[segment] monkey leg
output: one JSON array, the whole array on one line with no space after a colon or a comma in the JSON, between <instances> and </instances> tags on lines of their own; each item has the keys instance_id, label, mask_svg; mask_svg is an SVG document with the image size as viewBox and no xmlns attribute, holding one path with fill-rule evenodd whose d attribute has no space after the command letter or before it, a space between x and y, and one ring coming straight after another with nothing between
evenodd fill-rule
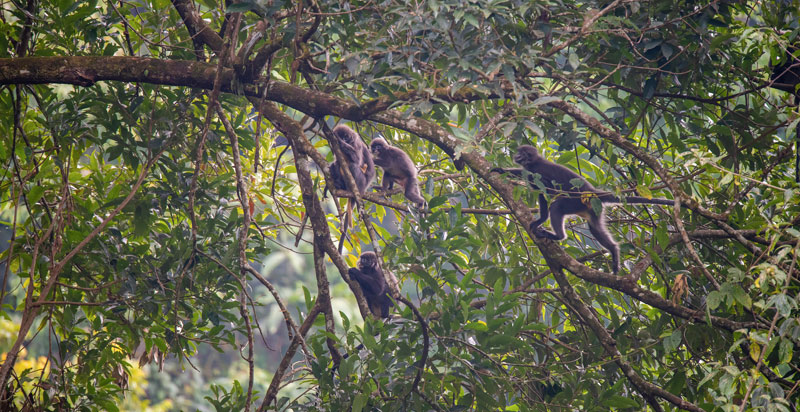
<instances>
[{"instance_id":1,"label":"monkey leg","mask_svg":"<svg viewBox=\"0 0 800 412\"><path fill-rule=\"evenodd\" d=\"M381 185L373 185L373 189L377 191L382 192L383 196L386 197L388 192L392 188L394 183L394 179L389 175L385 171L382 180Z\"/></svg>"},{"instance_id":2,"label":"monkey leg","mask_svg":"<svg viewBox=\"0 0 800 412\"><path fill-rule=\"evenodd\" d=\"M404 194L406 198L412 202L418 207L423 207L426 202L424 198L421 195L419 188L418 181L410 178L405 180L405 190Z\"/></svg>"},{"instance_id":3,"label":"monkey leg","mask_svg":"<svg viewBox=\"0 0 800 412\"><path fill-rule=\"evenodd\" d=\"M351 163L350 167L350 171L356 185L356 189L362 192L364 191L370 182L367 182L366 176L361 172L361 168ZM349 187L346 187L345 190L349 190ZM346 181L344 186L347 186ZM344 177L341 178L344 180Z\"/></svg>"},{"instance_id":4,"label":"monkey leg","mask_svg":"<svg viewBox=\"0 0 800 412\"><path fill-rule=\"evenodd\" d=\"M394 183L394 177L385 173L384 172L384 177L382 183L382 189L383 189L385 193L393 189Z\"/></svg>"},{"instance_id":5,"label":"monkey leg","mask_svg":"<svg viewBox=\"0 0 800 412\"><path fill-rule=\"evenodd\" d=\"M589 212L587 208L579 198L565 197L560 197L552 202L549 209L551 225L555 232L550 232L541 228L535 228L535 235L558 241L566 239L565 226L565 218L570 215L574 215L578 214L582 215Z\"/></svg>"},{"instance_id":6,"label":"monkey leg","mask_svg":"<svg viewBox=\"0 0 800 412\"><path fill-rule=\"evenodd\" d=\"M602 214L599 216L593 214L589 222L589 229L592 234L599 243L611 253L612 257L612 271L616 274L620 268L620 250L618 245L606 228L605 223L605 218Z\"/></svg>"},{"instance_id":7,"label":"monkey leg","mask_svg":"<svg viewBox=\"0 0 800 412\"><path fill-rule=\"evenodd\" d=\"M381 298L379 303L380 307L380 316L383 318L389 318L389 315L390 307L394 306L393 302L392 301L387 294L383 294Z\"/></svg>"},{"instance_id":8,"label":"monkey leg","mask_svg":"<svg viewBox=\"0 0 800 412\"><path fill-rule=\"evenodd\" d=\"M539 202L539 218L535 221L530 224L530 229L536 236L541 237L548 237L545 233L549 233L548 232L540 228L541 224L548 220L550 216L548 207L548 203L543 193L540 193L538 198Z\"/></svg>"}]
</instances>

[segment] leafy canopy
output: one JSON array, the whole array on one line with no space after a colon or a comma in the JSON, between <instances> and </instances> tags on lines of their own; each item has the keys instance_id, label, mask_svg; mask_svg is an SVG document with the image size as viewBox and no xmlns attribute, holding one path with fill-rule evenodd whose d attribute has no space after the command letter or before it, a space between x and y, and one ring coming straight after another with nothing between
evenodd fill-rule
<instances>
[{"instance_id":1,"label":"leafy canopy","mask_svg":"<svg viewBox=\"0 0 800 412\"><path fill-rule=\"evenodd\" d=\"M210 410L664 410L791 410L796 405L800 316L797 303L799 229L797 101L799 2L550 1L302 2L129 1L121 2L35 0L2 3L0 25L0 201L3 243L1 409L112 410L153 407ZM544 156L577 172L593 185L619 195L677 199L677 206L625 205L607 208L608 228L621 245L624 269L611 275L608 256L580 219L570 221L565 242L538 239L528 231L541 187L489 172L492 167L513 167L511 157L523 143L535 145ZM401 193L322 196L337 147L329 129L338 122L350 125L368 142L379 135L406 151L417 165L428 210L409 209ZM377 250L401 286L391 322L372 318L359 286L346 275L362 250ZM357 214L344 258L336 251L345 197L354 197ZM194 383L182 382L182 371L196 370Z\"/></svg>"}]
</instances>

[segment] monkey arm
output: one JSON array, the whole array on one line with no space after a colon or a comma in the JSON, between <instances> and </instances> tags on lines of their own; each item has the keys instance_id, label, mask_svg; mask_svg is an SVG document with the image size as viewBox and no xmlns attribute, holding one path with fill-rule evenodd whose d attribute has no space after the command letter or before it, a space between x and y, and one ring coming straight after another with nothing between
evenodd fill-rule
<instances>
[{"instance_id":1,"label":"monkey arm","mask_svg":"<svg viewBox=\"0 0 800 412\"><path fill-rule=\"evenodd\" d=\"M362 288L368 304L375 315L384 318L389 318L389 311L393 304L388 294L388 288L385 280L380 272L369 271L373 273L366 273L356 268L350 268L347 273L357 281Z\"/></svg>"},{"instance_id":2,"label":"monkey arm","mask_svg":"<svg viewBox=\"0 0 800 412\"><path fill-rule=\"evenodd\" d=\"M356 163L356 164L360 163L361 151L355 148L355 144L352 145L343 140L339 140L339 144L340 148L347 159L348 163Z\"/></svg>"},{"instance_id":3,"label":"monkey arm","mask_svg":"<svg viewBox=\"0 0 800 412\"><path fill-rule=\"evenodd\" d=\"M367 295L373 296L377 296L386 291L386 287L385 280L381 281L383 279L378 279L378 276L371 276L356 268L349 268L348 274L357 281Z\"/></svg>"}]
</instances>

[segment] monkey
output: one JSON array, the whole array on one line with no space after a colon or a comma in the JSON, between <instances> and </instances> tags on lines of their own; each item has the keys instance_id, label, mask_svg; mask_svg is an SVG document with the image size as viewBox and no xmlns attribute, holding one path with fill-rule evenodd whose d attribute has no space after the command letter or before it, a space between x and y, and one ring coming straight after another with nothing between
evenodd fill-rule
<instances>
[{"instance_id":1,"label":"monkey","mask_svg":"<svg viewBox=\"0 0 800 412\"><path fill-rule=\"evenodd\" d=\"M333 133L338 140L339 145L346 159L344 162L348 167L359 191L363 193L373 182L376 173L373 159L368 148L356 132L346 125L338 125L333 129ZM348 190L348 185L340 169L342 163L342 159L336 159L330 166L330 172L334 187L341 190ZM347 232L352 224L353 208L355 201L352 197L348 201L343 223L341 227L341 235L338 248L340 254L341 253Z\"/></svg>"},{"instance_id":2,"label":"monkey","mask_svg":"<svg viewBox=\"0 0 800 412\"><path fill-rule=\"evenodd\" d=\"M649 199L637 196L631 196L621 199L610 193L598 190L582 177L568 168L550 161L541 156L533 146L522 145L512 159L524 168L493 168L490 172L510 173L522 177L522 169L526 170L534 176L528 176L528 182L532 187L544 189L538 196L540 216L530 224L530 230L538 237L543 237L554 240L564 240L566 236L564 225L566 216L577 215L587 220L589 229L597 241L612 254L612 273L618 273L620 266L620 253L619 246L606 227L603 205L623 202L645 204L673 205L674 201L667 199ZM555 234L540 227L549 217ZM592 198L599 199L599 210L593 209ZM552 201L549 207L544 192L551 196Z\"/></svg>"},{"instance_id":3,"label":"monkey","mask_svg":"<svg viewBox=\"0 0 800 412\"><path fill-rule=\"evenodd\" d=\"M406 198L420 208L424 207L426 203L425 199L421 196L419 186L416 167L409 156L402 149L388 144L385 139L379 137L372 140L370 147L375 164L381 167L384 171L381 189L385 192L392 189L395 181L404 187L404 194Z\"/></svg>"},{"instance_id":4,"label":"monkey","mask_svg":"<svg viewBox=\"0 0 800 412\"><path fill-rule=\"evenodd\" d=\"M339 145L346 158L346 162L360 192L364 192L374 179L376 173L373 160L369 150L358 134L348 126L344 125L338 125L333 129L333 133L338 140ZM330 166L331 176L333 180L333 184L336 189L345 190L349 190L344 176L339 169L341 163L341 159L336 159Z\"/></svg>"},{"instance_id":5,"label":"monkey","mask_svg":"<svg viewBox=\"0 0 800 412\"><path fill-rule=\"evenodd\" d=\"M370 310L375 316L379 316L384 319L389 319L389 309L394 305L389 296L389 287L383 272L378 264L378 257L376 253L371 251L365 251L360 255L356 268L349 268L348 273L351 278L358 282L361 287ZM363 343L356 346L354 350L349 353L345 353L342 359L346 359L353 353L357 353L365 347ZM331 370L331 376L333 377L338 369L339 364L335 364Z\"/></svg>"},{"instance_id":6,"label":"monkey","mask_svg":"<svg viewBox=\"0 0 800 412\"><path fill-rule=\"evenodd\" d=\"M389 296L389 289L385 278L383 272L378 264L378 257L375 252L367 251L361 254L357 264L357 268L350 268L348 271L349 276L358 282L363 291L369 307L373 314L382 318L389 318L389 311L393 303Z\"/></svg>"},{"instance_id":7,"label":"monkey","mask_svg":"<svg viewBox=\"0 0 800 412\"><path fill-rule=\"evenodd\" d=\"M357 264L357 268L352 268L348 270L349 275L359 283L363 291L371 312L376 315L391 322L389 314L390 307L394 306L390 296L390 286L379 264L378 256L375 252L367 251L362 253ZM418 371L411 386L416 386L420 380L428 357L429 337L429 328L428 323L413 303L399 293L397 286L397 280L391 272L387 271L388 280L392 282L391 289L397 292L396 299L408 307L420 323L424 349L416 365ZM344 355L342 359L347 359L350 355L364 348L364 343L357 346L353 351ZM333 377L339 365L335 364L332 369L331 376Z\"/></svg>"}]
</instances>

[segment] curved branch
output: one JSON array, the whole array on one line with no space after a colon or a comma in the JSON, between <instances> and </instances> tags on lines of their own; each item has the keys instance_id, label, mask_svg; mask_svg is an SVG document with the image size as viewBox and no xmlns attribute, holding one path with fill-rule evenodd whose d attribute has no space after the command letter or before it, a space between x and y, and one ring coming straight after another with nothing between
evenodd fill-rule
<instances>
[{"instance_id":1,"label":"curved branch","mask_svg":"<svg viewBox=\"0 0 800 412\"><path fill-rule=\"evenodd\" d=\"M193 40L197 39L209 47L215 54L219 54L223 46L223 41L222 37L209 27L202 18L194 7L191 1L185 0L172 0L173 5L181 17L190 35Z\"/></svg>"},{"instance_id":2,"label":"curved branch","mask_svg":"<svg viewBox=\"0 0 800 412\"><path fill-rule=\"evenodd\" d=\"M64 83L80 85L90 85L102 80L135 81L169 85L211 88L216 70L215 65L190 61L171 61L145 58L115 57L44 57L9 59L0 59L0 84L33 83ZM533 238L551 268L565 267L581 279L618 290L641 301L680 317L700 322L705 321L704 314L675 305L652 292L641 289L634 282L586 267L565 252L555 241ZM355 104L322 92L306 89L276 80L270 80L266 99L285 104L312 116L333 115L352 120L363 120L363 108ZM427 120L407 117L398 111L388 111L372 115L368 119L413 133L433 143L454 157L460 142L440 126ZM581 111L575 106L562 101L548 103L586 124L597 133L637 157L661 175L674 194L681 193L676 183L652 156L648 155L616 133ZM524 226L530 223L532 215L527 205L514 199L511 186L498 175L489 173L492 166L476 152L462 152L459 157L482 179L487 182ZM328 164L304 136L299 126L295 130L289 123L295 123L268 100L261 106L261 110L279 130L293 141L296 150L311 157L322 167ZM710 317L712 324L731 330L747 327L762 327L757 322L737 322L717 317ZM352 289L356 289L346 274L347 266L338 254L330 254L336 248L326 242L325 247L337 267ZM237 92L232 89L234 72L224 68L220 83L223 92ZM243 93L258 99L261 93L254 85L245 85ZM694 205L706 215L713 218L720 216L700 208L696 200L689 198L687 207ZM323 218L320 229L330 241L329 231ZM736 231L722 229L739 240Z\"/></svg>"},{"instance_id":3,"label":"curved branch","mask_svg":"<svg viewBox=\"0 0 800 412\"><path fill-rule=\"evenodd\" d=\"M312 308L300 327L299 332L291 342L275 372L265 395L264 399L258 409L259 412L267 410L267 407L275 401L283 377L293 358L298 346L305 335L313 325L316 318L321 311L321 304L319 299Z\"/></svg>"},{"instance_id":4,"label":"curved branch","mask_svg":"<svg viewBox=\"0 0 800 412\"><path fill-rule=\"evenodd\" d=\"M412 392L416 392L427 362L429 347L429 328L427 323L415 305L407 299L401 295L399 295L394 297L403 303L412 310L412 311L417 318L422 328L423 340L423 350L422 355L417 365L417 372L410 388L406 395L406 396Z\"/></svg>"},{"instance_id":5,"label":"curved branch","mask_svg":"<svg viewBox=\"0 0 800 412\"><path fill-rule=\"evenodd\" d=\"M554 270L553 275L559 285L566 300L580 315L587 325L594 333L608 354L620 368L627 378L641 394L654 410L662 410L655 397L662 398L682 409L697 412L704 412L701 408L671 393L656 385L644 380L623 357L617 348L616 342L609 332L600 322L592 311L580 298L574 290L562 271Z\"/></svg>"},{"instance_id":6,"label":"curved branch","mask_svg":"<svg viewBox=\"0 0 800 412\"><path fill-rule=\"evenodd\" d=\"M313 191L313 184L308 167L308 162L306 156L321 156L304 136L301 127L288 116L270 102L264 102L258 109L272 124L288 138L294 153L296 167L302 193L302 198L308 215L311 222L315 238L319 236L323 250L328 254L342 277L354 292L362 316L367 316L370 311L362 292L357 282L349 277L348 272L349 268L331 239L325 213L318 197Z\"/></svg>"}]
</instances>

